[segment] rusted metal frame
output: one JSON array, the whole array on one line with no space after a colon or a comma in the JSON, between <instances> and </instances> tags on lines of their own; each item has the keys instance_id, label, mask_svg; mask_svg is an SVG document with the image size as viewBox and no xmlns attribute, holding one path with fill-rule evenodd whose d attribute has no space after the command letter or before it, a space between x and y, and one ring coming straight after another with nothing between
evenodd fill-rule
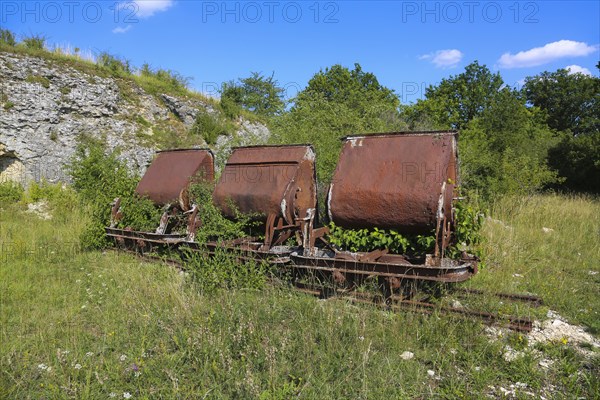
<instances>
[{"instance_id":1,"label":"rusted metal frame","mask_svg":"<svg viewBox=\"0 0 600 400\"><path fill-rule=\"evenodd\" d=\"M531 332L533 325L531 319L509 316L501 317L496 314L485 312L445 306L441 306L430 303L407 300L402 300L397 303L404 308L417 307L419 311L423 310L438 311L477 317L490 323L508 321L508 327L513 330L525 332Z\"/></svg>"},{"instance_id":2,"label":"rusted metal frame","mask_svg":"<svg viewBox=\"0 0 600 400\"><path fill-rule=\"evenodd\" d=\"M121 208L121 197L116 197L111 204L111 212L110 227L112 228L116 227L118 223L122 218L123 216Z\"/></svg>"},{"instance_id":3,"label":"rusted metal frame","mask_svg":"<svg viewBox=\"0 0 600 400\"><path fill-rule=\"evenodd\" d=\"M476 289L462 288L457 288L456 291L460 293L464 293L466 295L472 294L477 295L488 295L509 300L528 302L535 306L540 306L543 304L543 300L539 296L531 295L513 294L507 293L503 293L485 292L481 290Z\"/></svg>"},{"instance_id":4,"label":"rusted metal frame","mask_svg":"<svg viewBox=\"0 0 600 400\"><path fill-rule=\"evenodd\" d=\"M357 271L391 273L395 273L411 275L418 273L423 276L435 276L445 271L451 272L452 271L473 271L473 263L460 263L457 261L455 265L448 265L441 267L433 267L422 264L394 263L374 262L362 262L355 260L343 260L331 258L317 257L308 257L297 255L291 256L296 263L333 268L350 272Z\"/></svg>"},{"instance_id":5,"label":"rusted metal frame","mask_svg":"<svg viewBox=\"0 0 600 400\"><path fill-rule=\"evenodd\" d=\"M456 314L468 317L474 317L480 319L489 324L503 322L507 322L506 327L512 330L523 332L530 332L534 325L530 319L511 316L500 317L496 314L491 313L452 307L445 307L430 303L409 300L405 300L396 296L391 297L392 302L386 302L384 298L380 298L375 294L371 295L354 292L350 292L346 290L328 291L323 288L317 289L304 285L296 283L294 289L299 292L322 298L332 297L359 303L372 305L384 303L388 306L399 310L414 311L430 315L437 311L450 314Z\"/></svg>"},{"instance_id":6,"label":"rusted metal frame","mask_svg":"<svg viewBox=\"0 0 600 400\"><path fill-rule=\"evenodd\" d=\"M438 282L454 283L463 282L470 278L473 275L467 271L453 272L444 274L432 275L405 274L398 272L383 272L375 271L353 270L344 270L332 267L325 267L321 266L297 264L292 258L292 263L288 268L297 269L302 269L316 271L333 272L337 272L341 274L351 275L374 276L386 277L411 280L416 280Z\"/></svg>"}]
</instances>

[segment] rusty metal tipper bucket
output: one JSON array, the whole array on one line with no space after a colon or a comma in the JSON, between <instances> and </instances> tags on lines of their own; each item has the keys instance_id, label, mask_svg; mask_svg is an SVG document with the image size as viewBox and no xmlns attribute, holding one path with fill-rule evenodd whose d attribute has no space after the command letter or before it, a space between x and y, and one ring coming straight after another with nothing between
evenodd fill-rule
<instances>
[{"instance_id":1,"label":"rusty metal tipper bucket","mask_svg":"<svg viewBox=\"0 0 600 400\"><path fill-rule=\"evenodd\" d=\"M137 186L136 191L140 196L150 198L156 205L164 205L179 200L180 195L183 190L187 189L193 177L198 176L207 181L213 181L214 177L214 155L209 149L182 149L176 150L159 151Z\"/></svg>"},{"instance_id":2,"label":"rusty metal tipper bucket","mask_svg":"<svg viewBox=\"0 0 600 400\"><path fill-rule=\"evenodd\" d=\"M112 205L111 224L106 230L107 236L114 238L119 245L131 245L141 250L149 248L154 245L169 244L176 244L186 241L193 241L200 222L197 218L198 211L197 206L189 203L188 187L196 179L210 182L214 180L214 155L209 149L178 149L174 150L159 151L136 188L136 193L151 200L158 206L163 206L164 211L159 224L155 232L139 232L128 229L119 229L115 227L125 211L120 208L121 201L118 197ZM187 215L187 229L185 234L167 233L172 218L183 212Z\"/></svg>"},{"instance_id":3,"label":"rusty metal tipper bucket","mask_svg":"<svg viewBox=\"0 0 600 400\"><path fill-rule=\"evenodd\" d=\"M217 183L213 196L213 203L220 208L227 218L236 218L232 204L239 212L258 214L261 221L265 223L265 240L263 250L282 243L290 237L294 230L312 227L317 205L314 149L309 145L288 145L284 146L255 146L234 148Z\"/></svg>"},{"instance_id":4,"label":"rusty metal tipper bucket","mask_svg":"<svg viewBox=\"0 0 600 400\"><path fill-rule=\"evenodd\" d=\"M371 228L396 229L402 233L426 234L435 230L447 234L453 221L452 202L458 175L457 150L457 133L452 131L438 132L398 133L363 136L353 136L345 138L339 161L328 194L328 213L330 218L336 225L346 228Z\"/></svg>"}]
</instances>

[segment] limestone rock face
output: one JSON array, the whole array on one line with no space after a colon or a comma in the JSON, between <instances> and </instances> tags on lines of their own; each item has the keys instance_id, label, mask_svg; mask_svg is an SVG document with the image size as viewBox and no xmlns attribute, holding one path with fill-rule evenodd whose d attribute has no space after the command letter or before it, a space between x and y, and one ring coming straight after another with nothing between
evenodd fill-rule
<instances>
[{"instance_id":1,"label":"limestone rock face","mask_svg":"<svg viewBox=\"0 0 600 400\"><path fill-rule=\"evenodd\" d=\"M61 62L13 53L0 53L0 181L13 180L25 185L32 180L38 181L45 179L51 182L68 181L68 177L64 171L64 164L70 160L76 148L80 135L87 135L104 140L109 149L119 148L122 157L134 171L142 174L158 148L148 139L153 133L153 127L157 125L167 125L183 133L190 128L200 110L213 114L218 112L210 104L197 99L179 98L165 94L151 95L130 80L99 76L91 70L80 70ZM255 137L262 142L271 135L265 126L240 119L238 131L231 137L222 137L216 150L226 147L232 137ZM206 145L199 140L198 146Z\"/></svg>"}]
</instances>

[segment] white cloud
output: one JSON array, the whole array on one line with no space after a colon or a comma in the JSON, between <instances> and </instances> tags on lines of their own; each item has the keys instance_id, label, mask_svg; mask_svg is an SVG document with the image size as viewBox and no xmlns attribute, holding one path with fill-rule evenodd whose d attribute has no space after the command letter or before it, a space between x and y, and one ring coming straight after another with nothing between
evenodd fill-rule
<instances>
[{"instance_id":1,"label":"white cloud","mask_svg":"<svg viewBox=\"0 0 600 400\"><path fill-rule=\"evenodd\" d=\"M586 56L598 50L598 46L591 46L583 42L579 42L568 40L560 40L560 41L549 43L541 47L533 48L529 50L519 52L515 54L506 53L502 55L498 61L499 66L503 68L515 68L532 67L542 65L564 57L577 57Z\"/></svg>"},{"instance_id":2,"label":"white cloud","mask_svg":"<svg viewBox=\"0 0 600 400\"><path fill-rule=\"evenodd\" d=\"M165 11L174 5L174 0L134 0L130 1L126 1L119 3L119 8L125 13L135 12L133 16L132 14L131 17L143 18L147 18L152 16L157 13Z\"/></svg>"},{"instance_id":3,"label":"white cloud","mask_svg":"<svg viewBox=\"0 0 600 400\"><path fill-rule=\"evenodd\" d=\"M118 27L113 29L112 32L116 34L122 34L127 32L133 27L130 25L125 26L127 27Z\"/></svg>"},{"instance_id":4,"label":"white cloud","mask_svg":"<svg viewBox=\"0 0 600 400\"><path fill-rule=\"evenodd\" d=\"M457 65L462 59L464 55L462 52L456 49L447 49L445 50L440 50L433 53L426 54L419 57L419 59L426 60L430 60L436 67L441 68L452 68L457 66Z\"/></svg>"},{"instance_id":5,"label":"white cloud","mask_svg":"<svg viewBox=\"0 0 600 400\"><path fill-rule=\"evenodd\" d=\"M582 67L578 65L571 65L564 68L569 71L569 75L570 74L580 73L584 75L592 76L592 74L590 70L584 67Z\"/></svg>"}]
</instances>

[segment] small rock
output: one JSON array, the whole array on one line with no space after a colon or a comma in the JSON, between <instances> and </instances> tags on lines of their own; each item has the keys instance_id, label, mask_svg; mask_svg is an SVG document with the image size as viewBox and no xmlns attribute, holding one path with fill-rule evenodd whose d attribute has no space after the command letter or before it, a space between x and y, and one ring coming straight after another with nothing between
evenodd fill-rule
<instances>
[{"instance_id":1,"label":"small rock","mask_svg":"<svg viewBox=\"0 0 600 400\"><path fill-rule=\"evenodd\" d=\"M409 360L413 358L414 358L414 353L413 353L409 351L406 351L402 353L400 357L404 360Z\"/></svg>"},{"instance_id":2,"label":"small rock","mask_svg":"<svg viewBox=\"0 0 600 400\"><path fill-rule=\"evenodd\" d=\"M542 230L544 233L549 233L554 232L554 229L545 227L543 227Z\"/></svg>"},{"instance_id":3,"label":"small rock","mask_svg":"<svg viewBox=\"0 0 600 400\"><path fill-rule=\"evenodd\" d=\"M428 370L427 373L429 377L434 377L435 375L435 371L431 370Z\"/></svg>"}]
</instances>

